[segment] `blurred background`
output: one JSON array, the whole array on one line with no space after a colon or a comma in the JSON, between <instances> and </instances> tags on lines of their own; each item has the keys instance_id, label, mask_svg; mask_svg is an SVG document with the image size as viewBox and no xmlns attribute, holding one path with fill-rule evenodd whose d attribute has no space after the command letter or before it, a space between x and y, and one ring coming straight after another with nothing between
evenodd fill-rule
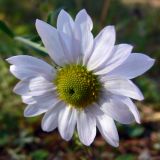
<instances>
[{"instance_id":1,"label":"blurred background","mask_svg":"<svg viewBox=\"0 0 160 160\"><path fill-rule=\"evenodd\" d=\"M7 0L0 0L0 160L160 160L160 96L159 92L160 86L160 66L159 62L160 54L160 0L67 0ZM43 132L40 125L42 116L31 118L24 118L23 113L24 107L19 96L14 94L12 90L17 81L9 72L9 66L6 62L5 59L11 56L21 54L33 55L38 57L42 57L48 60L48 56L32 42L41 43L35 28L35 19L39 18L55 26L58 13L63 8L74 17L80 9L85 8L93 19L94 23L93 32L95 36L104 26L111 24L116 26L117 36L117 43L128 43L134 45L134 52L144 53L156 59L156 63L152 69L142 76L134 80L144 94L145 98L144 102L135 102L140 110L142 120L142 124L123 125L117 124L120 137L120 146L117 148L113 148L106 143L98 132L94 142L89 148L82 145L77 141L66 142L61 139L57 130L50 133Z\"/></svg>"}]
</instances>

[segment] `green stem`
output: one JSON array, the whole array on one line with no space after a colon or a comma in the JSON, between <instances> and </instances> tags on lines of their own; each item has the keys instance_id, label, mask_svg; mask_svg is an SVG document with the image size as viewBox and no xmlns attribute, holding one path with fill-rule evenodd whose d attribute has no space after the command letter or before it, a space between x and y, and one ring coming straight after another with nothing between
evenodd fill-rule
<instances>
[{"instance_id":1,"label":"green stem","mask_svg":"<svg viewBox=\"0 0 160 160\"><path fill-rule=\"evenodd\" d=\"M35 49L46 54L48 54L47 50L39 44L38 44L27 39L22 37L16 36L14 38L15 40L27 45L30 47ZM58 65L53 61L54 68L55 66L57 69Z\"/></svg>"},{"instance_id":2,"label":"green stem","mask_svg":"<svg viewBox=\"0 0 160 160\"><path fill-rule=\"evenodd\" d=\"M17 36L15 37L14 38L14 39L27 45L38 50L47 54L48 54L45 48L36 43L22 37Z\"/></svg>"}]
</instances>

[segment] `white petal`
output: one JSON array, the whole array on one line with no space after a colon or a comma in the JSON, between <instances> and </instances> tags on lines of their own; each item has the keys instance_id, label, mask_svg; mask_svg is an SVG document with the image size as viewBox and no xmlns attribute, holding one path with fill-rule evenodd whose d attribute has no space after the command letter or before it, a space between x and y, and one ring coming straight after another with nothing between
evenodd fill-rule
<instances>
[{"instance_id":1,"label":"white petal","mask_svg":"<svg viewBox=\"0 0 160 160\"><path fill-rule=\"evenodd\" d=\"M126 61L116 68L109 73L107 74L110 75L123 76L130 79L134 78L144 73L152 67L155 61L155 60L146 55L138 53L132 53L127 59Z\"/></svg>"},{"instance_id":2,"label":"white petal","mask_svg":"<svg viewBox=\"0 0 160 160\"><path fill-rule=\"evenodd\" d=\"M52 82L50 82L43 77L39 76L40 77L37 77L30 79L29 83L29 87L30 93L27 95L36 96L43 95L43 94L48 92L56 90L55 89L55 87Z\"/></svg>"},{"instance_id":3,"label":"white petal","mask_svg":"<svg viewBox=\"0 0 160 160\"><path fill-rule=\"evenodd\" d=\"M49 96L42 96L38 98L41 98L41 100L37 101L34 99L35 101L34 103L30 104L25 108L24 112L24 116L27 117L31 117L39 115L46 112L50 109L55 107L59 101L53 97L53 99L52 99L49 97L48 100L48 101L46 101L47 99L45 98Z\"/></svg>"},{"instance_id":4,"label":"white petal","mask_svg":"<svg viewBox=\"0 0 160 160\"><path fill-rule=\"evenodd\" d=\"M67 57L69 57L70 62L74 62L75 63L81 58L80 45L81 45L80 38L78 30L79 29L75 27L75 24L73 20L69 14L66 11L62 10L61 11L58 16L57 23L57 31L58 29L60 36L61 34L61 38L63 41L64 48L68 49L66 50L68 54Z\"/></svg>"},{"instance_id":5,"label":"white petal","mask_svg":"<svg viewBox=\"0 0 160 160\"><path fill-rule=\"evenodd\" d=\"M93 36L90 30L86 24L84 23L86 22L81 22L81 24L75 24L76 26L75 31L75 35L77 32L78 36L77 36L78 38L76 39L79 39L76 45L76 46L79 45L79 52L81 53L79 57L80 57L81 60L82 58L83 64L84 65L86 65L92 53L94 40Z\"/></svg>"},{"instance_id":6,"label":"white petal","mask_svg":"<svg viewBox=\"0 0 160 160\"><path fill-rule=\"evenodd\" d=\"M34 97L31 96L22 96L22 102L26 104L33 104L37 102L32 98Z\"/></svg>"},{"instance_id":7,"label":"white petal","mask_svg":"<svg viewBox=\"0 0 160 160\"><path fill-rule=\"evenodd\" d=\"M110 57L111 52L114 46L115 40L115 28L112 26L108 26L104 28L96 37L94 43L94 49L92 54L88 62L87 66L89 70L93 70L100 66L104 61Z\"/></svg>"},{"instance_id":8,"label":"white petal","mask_svg":"<svg viewBox=\"0 0 160 160\"><path fill-rule=\"evenodd\" d=\"M105 74L109 72L121 64L127 59L131 52L133 47L131 45L125 44L119 44L121 45L116 45L112 51L111 55L110 56L100 67L100 68L97 69L97 71L95 71L95 74L100 75Z\"/></svg>"},{"instance_id":9,"label":"white petal","mask_svg":"<svg viewBox=\"0 0 160 160\"><path fill-rule=\"evenodd\" d=\"M86 32L83 37L82 42L82 46L83 60L83 65L86 65L92 53L93 45L93 37L92 33L88 32Z\"/></svg>"},{"instance_id":10,"label":"white petal","mask_svg":"<svg viewBox=\"0 0 160 160\"><path fill-rule=\"evenodd\" d=\"M33 106L38 106L39 108L43 108L47 110L48 110L53 107L54 107L58 100L58 97L57 99L53 93L47 93L45 94L40 96L32 97L32 99L33 99L35 103L34 104L32 103Z\"/></svg>"},{"instance_id":11,"label":"white petal","mask_svg":"<svg viewBox=\"0 0 160 160\"><path fill-rule=\"evenodd\" d=\"M50 80L52 80L55 73L55 72L52 66L51 66L45 62L40 59L30 56L24 55L17 55L19 56L14 56L7 59L8 62L13 65L16 66L16 67L21 69L22 68L30 71L33 72L33 71L37 73L38 74L43 74L47 76Z\"/></svg>"},{"instance_id":12,"label":"white petal","mask_svg":"<svg viewBox=\"0 0 160 160\"><path fill-rule=\"evenodd\" d=\"M84 25L86 24L81 24L80 33L81 31L81 51L83 58L83 65L86 65L87 64L89 59L91 55L93 50L93 46L94 40L93 36L90 30L88 30L90 29L85 27L88 27Z\"/></svg>"},{"instance_id":13,"label":"white petal","mask_svg":"<svg viewBox=\"0 0 160 160\"><path fill-rule=\"evenodd\" d=\"M37 72L33 70L21 67L15 66L16 65L11 65L10 68L10 72L17 78L21 80L26 78L33 77L37 75Z\"/></svg>"},{"instance_id":14,"label":"white petal","mask_svg":"<svg viewBox=\"0 0 160 160\"><path fill-rule=\"evenodd\" d=\"M23 80L18 83L17 84L14 88L14 91L16 94L28 96L38 96L48 92L54 91L55 90L55 86L50 82L43 77L41 76L37 77L27 78Z\"/></svg>"},{"instance_id":15,"label":"white petal","mask_svg":"<svg viewBox=\"0 0 160 160\"><path fill-rule=\"evenodd\" d=\"M62 138L68 141L71 139L74 132L75 127L77 119L77 114L76 109L75 109L70 106L68 106L64 108L60 111L58 119L58 128Z\"/></svg>"},{"instance_id":16,"label":"white petal","mask_svg":"<svg viewBox=\"0 0 160 160\"><path fill-rule=\"evenodd\" d=\"M122 95L128 97L138 100L143 100L144 98L141 92L135 84L129 80L125 78L119 77L107 77L106 75L104 82L105 80L104 84L105 90L118 95Z\"/></svg>"},{"instance_id":17,"label":"white petal","mask_svg":"<svg viewBox=\"0 0 160 160\"><path fill-rule=\"evenodd\" d=\"M58 98L54 92L48 92L44 94L39 96L34 96L33 98L35 102L41 104L39 105L40 107L53 106L54 105Z\"/></svg>"},{"instance_id":18,"label":"white petal","mask_svg":"<svg viewBox=\"0 0 160 160\"><path fill-rule=\"evenodd\" d=\"M97 122L97 126L102 135L107 142L113 146L117 147L119 144L119 138L115 124L112 118L108 116L101 110L99 105L97 104L92 105L94 106L88 107L88 108L96 118Z\"/></svg>"},{"instance_id":19,"label":"white petal","mask_svg":"<svg viewBox=\"0 0 160 160\"><path fill-rule=\"evenodd\" d=\"M63 65L68 62L68 58L65 54L61 43L60 40L58 32L55 28L48 24L40 20L36 20L36 27L37 31L41 38L48 52L48 53L53 60L59 65Z\"/></svg>"},{"instance_id":20,"label":"white petal","mask_svg":"<svg viewBox=\"0 0 160 160\"><path fill-rule=\"evenodd\" d=\"M99 115L105 114L104 113L100 108L98 105L99 104L93 103L93 104L87 107L86 110L86 111L91 113L92 114L96 117Z\"/></svg>"},{"instance_id":21,"label":"white petal","mask_svg":"<svg viewBox=\"0 0 160 160\"><path fill-rule=\"evenodd\" d=\"M81 142L86 145L89 146L93 141L96 135L96 121L95 117L94 117L90 114L85 112L85 110L84 112L83 110L79 112L77 118L77 128L79 137Z\"/></svg>"},{"instance_id":22,"label":"white petal","mask_svg":"<svg viewBox=\"0 0 160 160\"><path fill-rule=\"evenodd\" d=\"M91 18L89 16L85 10L84 9L82 10L77 14L75 22L75 35L76 39L79 39L80 47L80 53L82 53L83 58L82 56L83 65L86 65L91 54L93 49L93 44L94 40L93 36L91 32L91 30L93 26Z\"/></svg>"},{"instance_id":23,"label":"white petal","mask_svg":"<svg viewBox=\"0 0 160 160\"><path fill-rule=\"evenodd\" d=\"M83 24L82 23L86 25L85 29L86 28L89 28L90 32L91 31L93 27L93 23L91 18L90 17L87 13L85 9L82 9L77 15L75 21L75 23L79 24Z\"/></svg>"},{"instance_id":24,"label":"white petal","mask_svg":"<svg viewBox=\"0 0 160 160\"><path fill-rule=\"evenodd\" d=\"M74 22L72 18L67 12L62 9L59 14L58 16L57 23L57 30L58 30L65 33L70 36L72 36L73 32L74 24Z\"/></svg>"},{"instance_id":25,"label":"white petal","mask_svg":"<svg viewBox=\"0 0 160 160\"><path fill-rule=\"evenodd\" d=\"M77 59L77 53L78 55L77 51L75 54L75 52L76 45L79 45L79 43L76 38L75 40L74 33L74 22L72 18L67 12L62 9L58 16L57 23L57 29L59 32L60 37L62 46L67 57L69 57L70 62L72 63L76 61Z\"/></svg>"},{"instance_id":26,"label":"white petal","mask_svg":"<svg viewBox=\"0 0 160 160\"><path fill-rule=\"evenodd\" d=\"M73 41L73 37L67 36L69 35L63 32L59 32L61 43L64 51L67 56L69 57L70 63L75 63L75 62L77 59L76 55L74 54ZM74 40L75 45L77 41L78 44L77 40Z\"/></svg>"},{"instance_id":27,"label":"white petal","mask_svg":"<svg viewBox=\"0 0 160 160\"><path fill-rule=\"evenodd\" d=\"M114 122L113 119L108 116L103 114L104 115L98 116L97 117L97 126L100 132L106 141L111 145L115 147L118 147L119 145L119 138L117 130Z\"/></svg>"},{"instance_id":28,"label":"white petal","mask_svg":"<svg viewBox=\"0 0 160 160\"><path fill-rule=\"evenodd\" d=\"M48 110L44 108L41 108L38 106L34 104L31 104L27 106L24 111L24 116L27 117L33 117L41 114L46 112Z\"/></svg>"},{"instance_id":29,"label":"white petal","mask_svg":"<svg viewBox=\"0 0 160 160\"><path fill-rule=\"evenodd\" d=\"M29 91L29 80L23 80L25 81L21 81L17 83L13 90L16 94L20 95L24 95L28 93Z\"/></svg>"},{"instance_id":30,"label":"white petal","mask_svg":"<svg viewBox=\"0 0 160 160\"><path fill-rule=\"evenodd\" d=\"M105 99L102 100L100 106L101 104L101 107L102 111L106 113L107 115L111 117L115 120L121 123L125 124L129 124L134 122L135 120L133 115L126 104L125 104L115 96L109 97L106 96Z\"/></svg>"},{"instance_id":31,"label":"white petal","mask_svg":"<svg viewBox=\"0 0 160 160\"><path fill-rule=\"evenodd\" d=\"M65 107L65 104L62 102L58 102L54 107L46 112L42 120L41 126L43 130L49 132L55 129L58 125L58 116L61 109Z\"/></svg>"},{"instance_id":32,"label":"white petal","mask_svg":"<svg viewBox=\"0 0 160 160\"><path fill-rule=\"evenodd\" d=\"M123 98L121 97L122 102L127 105L129 109L132 113L134 116L137 123L140 123L140 114L137 108L130 98L124 97Z\"/></svg>"}]
</instances>

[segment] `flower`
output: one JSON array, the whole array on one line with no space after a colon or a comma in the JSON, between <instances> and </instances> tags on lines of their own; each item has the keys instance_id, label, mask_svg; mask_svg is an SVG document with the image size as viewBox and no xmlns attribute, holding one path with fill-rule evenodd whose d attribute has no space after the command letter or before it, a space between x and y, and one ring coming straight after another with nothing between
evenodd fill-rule
<instances>
[{"instance_id":1,"label":"flower","mask_svg":"<svg viewBox=\"0 0 160 160\"><path fill-rule=\"evenodd\" d=\"M126 44L121 44L115 45L115 39L116 39L114 26L107 26L94 38L91 31L93 27L92 20L84 9L77 14L74 22L68 13L63 10L59 13L57 23L57 29L48 24L40 20L36 20L36 28L50 57L57 64L56 68L52 66L40 59L31 56L23 55L14 56L6 60L11 64L10 69L11 73L16 77L21 80L14 88L14 92L22 96L22 99L24 103L28 104L24 111L24 116L29 117L36 116L45 113L41 125L43 130L49 132L58 127L58 129L62 138L68 141L72 138L75 128L76 127L81 142L85 145L89 146L93 141L96 135L96 126L106 141L113 146L117 147L119 144L119 138L114 120L124 124L129 124L135 121L140 124L140 118L138 110L130 98L138 100L143 100L143 96L141 92L130 79L137 77L149 69L154 64L154 60L144 54L138 53L131 53L133 46Z\"/></svg>"}]
</instances>

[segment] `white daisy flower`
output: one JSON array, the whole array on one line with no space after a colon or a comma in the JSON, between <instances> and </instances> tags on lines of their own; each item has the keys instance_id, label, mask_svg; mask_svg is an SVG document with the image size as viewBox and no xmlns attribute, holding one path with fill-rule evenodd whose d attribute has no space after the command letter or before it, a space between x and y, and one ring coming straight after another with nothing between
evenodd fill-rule
<instances>
[{"instance_id":1,"label":"white daisy flower","mask_svg":"<svg viewBox=\"0 0 160 160\"><path fill-rule=\"evenodd\" d=\"M72 138L75 128L76 127L81 142L85 145L89 146L93 141L96 135L96 126L106 141L113 146L117 147L119 144L119 138L114 120L124 124L129 124L135 121L140 124L140 118L138 110L130 98L138 100L143 100L143 96L141 92L130 79L134 78L144 73L154 64L154 60L144 54L138 53L131 53L133 46L126 44L121 44L115 45L115 40L116 38L114 26L107 26L94 38L91 31L93 27L93 24L91 18L83 8L77 15L74 21L68 13L63 10L59 13L56 28L40 20L36 20L36 28L50 57L56 62L57 66L56 68L37 58L25 55L14 56L6 60L11 64L10 69L11 73L21 81L14 87L14 92L22 96L23 102L29 105L25 108L24 115L26 117L30 117L39 115L45 112L45 114L42 120L42 129L48 132L53 131L57 126L62 138L68 141Z\"/></svg>"}]
</instances>

